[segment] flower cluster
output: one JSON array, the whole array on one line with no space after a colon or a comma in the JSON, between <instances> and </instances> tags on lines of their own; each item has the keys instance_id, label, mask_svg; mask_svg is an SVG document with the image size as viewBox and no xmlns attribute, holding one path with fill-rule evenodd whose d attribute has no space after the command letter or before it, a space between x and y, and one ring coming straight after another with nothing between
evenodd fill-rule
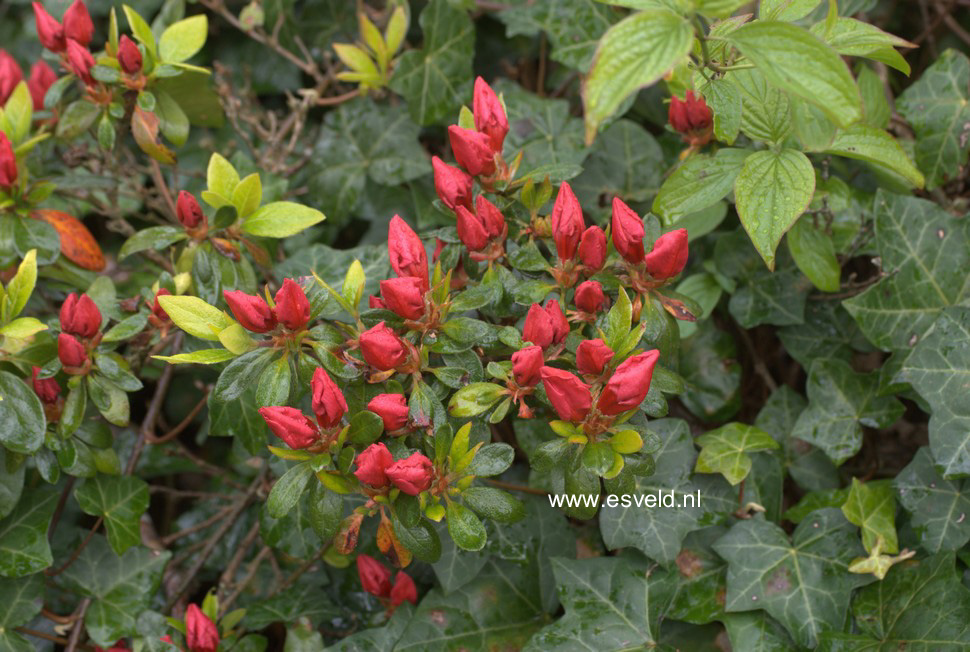
<instances>
[{"instance_id":1,"label":"flower cluster","mask_svg":"<svg viewBox=\"0 0 970 652\"><path fill-rule=\"evenodd\" d=\"M391 572L388 568L372 557L363 553L358 555L356 560L358 573L362 587L367 592L387 602L390 612L404 602L417 603L417 590L413 580L405 571L398 571L392 585L391 578Z\"/></svg>"},{"instance_id":2,"label":"flower cluster","mask_svg":"<svg viewBox=\"0 0 970 652\"><path fill-rule=\"evenodd\" d=\"M71 293L61 306L60 315L61 332L57 340L58 356L65 372L74 375L82 375L87 373L91 366L90 355L101 339L100 331L102 320L101 313L92 299L85 294L79 296L75 293Z\"/></svg>"}]
</instances>

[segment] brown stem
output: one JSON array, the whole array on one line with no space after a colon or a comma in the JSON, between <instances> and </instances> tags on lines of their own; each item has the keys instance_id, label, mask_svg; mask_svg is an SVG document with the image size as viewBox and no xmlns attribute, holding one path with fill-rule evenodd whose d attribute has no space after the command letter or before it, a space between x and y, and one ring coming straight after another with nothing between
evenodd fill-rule
<instances>
[{"instance_id":1,"label":"brown stem","mask_svg":"<svg viewBox=\"0 0 970 652\"><path fill-rule=\"evenodd\" d=\"M194 533L205 529L218 522L226 516L232 508L228 507L220 510L217 513L201 522L172 534L162 537L162 542L165 547L169 547L173 543L178 540Z\"/></svg>"},{"instance_id":2,"label":"brown stem","mask_svg":"<svg viewBox=\"0 0 970 652\"><path fill-rule=\"evenodd\" d=\"M91 598L84 598L80 604L77 611L77 619L72 629L71 634L66 647L66 652L74 652L78 647L80 643L80 638L84 628L83 620L87 610L91 603Z\"/></svg>"},{"instance_id":3,"label":"brown stem","mask_svg":"<svg viewBox=\"0 0 970 652\"><path fill-rule=\"evenodd\" d=\"M60 567L52 571L44 571L48 577L55 577L64 571L74 563L86 547L103 522L103 517L99 517L95 523L79 546L73 552L70 558Z\"/></svg>"},{"instance_id":4,"label":"brown stem","mask_svg":"<svg viewBox=\"0 0 970 652\"><path fill-rule=\"evenodd\" d=\"M150 444L159 444L167 442L176 437L190 424L206 405L208 396L208 390L206 389L202 398L192 409L180 423L163 435L157 437L150 433L146 433L146 441Z\"/></svg>"},{"instance_id":5,"label":"brown stem","mask_svg":"<svg viewBox=\"0 0 970 652\"><path fill-rule=\"evenodd\" d=\"M504 489L539 495L548 495L547 491L540 489L506 482L489 478L484 478L485 482L497 487Z\"/></svg>"},{"instance_id":6,"label":"brown stem","mask_svg":"<svg viewBox=\"0 0 970 652\"><path fill-rule=\"evenodd\" d=\"M249 564L246 575L229 596L224 601L220 603L220 615L227 613L229 609L239 596L253 580L258 570L259 566L266 557L271 555L272 549L268 546L264 546L253 560Z\"/></svg>"},{"instance_id":7,"label":"brown stem","mask_svg":"<svg viewBox=\"0 0 970 652\"><path fill-rule=\"evenodd\" d=\"M246 555L256 540L259 535L259 522L255 522L252 526L241 544L238 548L222 574L218 583L218 595L224 598L230 585L233 584L235 576ZM220 603L220 609L222 613L226 613L224 607Z\"/></svg>"},{"instance_id":8,"label":"brown stem","mask_svg":"<svg viewBox=\"0 0 970 652\"><path fill-rule=\"evenodd\" d=\"M151 159L150 164L151 175L156 186L164 199L173 220L177 220L177 211L176 204L157 160Z\"/></svg>"}]
</instances>

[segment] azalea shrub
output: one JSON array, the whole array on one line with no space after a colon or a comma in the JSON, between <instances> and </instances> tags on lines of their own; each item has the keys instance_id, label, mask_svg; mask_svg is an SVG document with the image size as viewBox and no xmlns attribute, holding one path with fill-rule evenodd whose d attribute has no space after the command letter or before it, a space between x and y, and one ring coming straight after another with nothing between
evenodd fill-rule
<instances>
[{"instance_id":1,"label":"azalea shrub","mask_svg":"<svg viewBox=\"0 0 970 652\"><path fill-rule=\"evenodd\" d=\"M0 649L218 652L280 650L968 649L970 637L970 229L965 215L970 87L968 20L949 3L836 0L309 1L297 3L153 0L132 5L63 0L10 6L0 33Z\"/></svg>"}]
</instances>

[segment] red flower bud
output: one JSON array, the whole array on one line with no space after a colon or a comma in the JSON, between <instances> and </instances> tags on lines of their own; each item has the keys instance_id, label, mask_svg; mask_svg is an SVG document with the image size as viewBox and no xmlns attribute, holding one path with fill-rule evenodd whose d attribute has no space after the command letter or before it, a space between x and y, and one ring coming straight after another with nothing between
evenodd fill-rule
<instances>
[{"instance_id":1,"label":"red flower bud","mask_svg":"<svg viewBox=\"0 0 970 652\"><path fill-rule=\"evenodd\" d=\"M456 162L472 176L490 176L495 173L496 165L494 159L495 153L492 149L490 139L486 134L470 129L466 129L452 124L448 129L450 143Z\"/></svg>"},{"instance_id":2,"label":"red flower bud","mask_svg":"<svg viewBox=\"0 0 970 652\"><path fill-rule=\"evenodd\" d=\"M417 589L411 577L403 571L398 571L395 578L395 582L390 592L391 606L396 607L406 601L417 604Z\"/></svg>"},{"instance_id":3,"label":"red flower bud","mask_svg":"<svg viewBox=\"0 0 970 652\"><path fill-rule=\"evenodd\" d=\"M435 240L435 246L434 250L432 254L432 261L437 262L440 255L446 245L444 241L436 237Z\"/></svg>"},{"instance_id":4,"label":"red flower bud","mask_svg":"<svg viewBox=\"0 0 970 652\"><path fill-rule=\"evenodd\" d=\"M684 102L675 96L671 98L668 116L670 124L674 129L684 135L686 141L693 145L702 145L708 143L711 137L712 125L712 113L702 96L696 95L688 89Z\"/></svg>"},{"instance_id":5,"label":"red flower bud","mask_svg":"<svg viewBox=\"0 0 970 652\"><path fill-rule=\"evenodd\" d=\"M487 134L492 151L497 154L501 153L504 140L509 130L509 125L505 110L500 100L491 87L479 75L474 84L473 106L474 122L476 131Z\"/></svg>"},{"instance_id":6,"label":"red flower bud","mask_svg":"<svg viewBox=\"0 0 970 652\"><path fill-rule=\"evenodd\" d=\"M691 130L702 131L712 126L712 113L703 97L699 95L694 95L693 91L688 90L686 94L687 115Z\"/></svg>"},{"instance_id":7,"label":"red flower bud","mask_svg":"<svg viewBox=\"0 0 970 652\"><path fill-rule=\"evenodd\" d=\"M459 168L446 164L439 157L433 156L432 163L435 189L442 202L454 211L458 206L472 207L472 189L473 181L472 177Z\"/></svg>"},{"instance_id":8,"label":"red flower bud","mask_svg":"<svg viewBox=\"0 0 970 652\"><path fill-rule=\"evenodd\" d=\"M161 306L158 297L171 295L171 292L165 288L160 288L155 297L152 307L152 314L158 319L164 322L170 319L168 315Z\"/></svg>"},{"instance_id":9,"label":"red flower bud","mask_svg":"<svg viewBox=\"0 0 970 652\"><path fill-rule=\"evenodd\" d=\"M359 554L357 558L357 568L362 587L367 592L378 597L388 597L391 592L391 572L385 566L369 555L363 554Z\"/></svg>"},{"instance_id":10,"label":"red flower bud","mask_svg":"<svg viewBox=\"0 0 970 652\"><path fill-rule=\"evenodd\" d=\"M310 318L311 308L308 300L302 287L291 279L285 279L274 297L275 305L274 313L278 322L292 331L300 331L305 327Z\"/></svg>"},{"instance_id":11,"label":"red flower bud","mask_svg":"<svg viewBox=\"0 0 970 652\"><path fill-rule=\"evenodd\" d=\"M220 642L220 638L217 627L209 617L205 615L197 605L190 604L185 613L186 642L189 652L215 652Z\"/></svg>"},{"instance_id":12,"label":"red flower bud","mask_svg":"<svg viewBox=\"0 0 970 652\"><path fill-rule=\"evenodd\" d=\"M613 199L612 210L612 238L615 249L625 260L632 264L636 264L644 260L643 238L645 233L642 219L618 197Z\"/></svg>"},{"instance_id":13,"label":"red flower bud","mask_svg":"<svg viewBox=\"0 0 970 652\"><path fill-rule=\"evenodd\" d=\"M599 226L591 226L584 231L579 246L579 257L583 264L589 272L595 272L601 269L607 257L607 239L604 231Z\"/></svg>"},{"instance_id":14,"label":"red flower bud","mask_svg":"<svg viewBox=\"0 0 970 652\"><path fill-rule=\"evenodd\" d=\"M179 192L176 203L176 215L179 222L186 228L193 229L206 222L206 218L199 204L194 195L184 190Z\"/></svg>"},{"instance_id":15,"label":"red flower bud","mask_svg":"<svg viewBox=\"0 0 970 652\"><path fill-rule=\"evenodd\" d=\"M0 131L0 188L8 189L16 183L18 176L17 160L10 141L4 132Z\"/></svg>"},{"instance_id":16,"label":"red flower bud","mask_svg":"<svg viewBox=\"0 0 970 652\"><path fill-rule=\"evenodd\" d=\"M462 242L471 251L476 252L484 249L488 241L488 235L484 226L477 216L463 206L458 206L456 210L457 218L457 229L458 235Z\"/></svg>"},{"instance_id":17,"label":"red flower bud","mask_svg":"<svg viewBox=\"0 0 970 652\"><path fill-rule=\"evenodd\" d=\"M22 80L22 72L19 65L13 57L4 50L0 48L0 108L4 105L11 94L16 87Z\"/></svg>"},{"instance_id":18,"label":"red flower bud","mask_svg":"<svg viewBox=\"0 0 970 652\"><path fill-rule=\"evenodd\" d=\"M416 277L400 277L380 281L380 289L385 307L403 318L414 320L419 319L425 314L425 304L422 280Z\"/></svg>"},{"instance_id":19,"label":"red flower bud","mask_svg":"<svg viewBox=\"0 0 970 652\"><path fill-rule=\"evenodd\" d=\"M656 280L665 280L675 277L682 271L686 264L688 255L688 231L682 228L666 233L657 239L651 252L645 256L645 262L648 273Z\"/></svg>"},{"instance_id":20,"label":"red flower bud","mask_svg":"<svg viewBox=\"0 0 970 652\"><path fill-rule=\"evenodd\" d=\"M378 488L388 486L389 482L386 472L387 468L394 462L393 457L384 443L373 443L356 456L357 469L354 474L360 482Z\"/></svg>"},{"instance_id":21,"label":"red flower bud","mask_svg":"<svg viewBox=\"0 0 970 652\"><path fill-rule=\"evenodd\" d=\"M31 68L30 75L28 82L28 88L31 95L33 106L35 110L42 110L44 107L44 100L47 92L56 80L57 76L53 69L43 60L37 60Z\"/></svg>"},{"instance_id":22,"label":"red flower bud","mask_svg":"<svg viewBox=\"0 0 970 652\"><path fill-rule=\"evenodd\" d=\"M629 358L618 366L605 386L597 403L598 410L607 415L615 415L637 408L643 401L648 393L654 368L659 356L659 350L652 350Z\"/></svg>"},{"instance_id":23,"label":"red flower bud","mask_svg":"<svg viewBox=\"0 0 970 652\"><path fill-rule=\"evenodd\" d=\"M58 356L61 362L64 367L82 367L87 360L87 353L85 348L77 338L67 333L62 332L58 338Z\"/></svg>"},{"instance_id":24,"label":"red flower bud","mask_svg":"<svg viewBox=\"0 0 970 652\"><path fill-rule=\"evenodd\" d=\"M61 307L59 316L62 331L74 335L85 338L93 338L100 329L102 318L100 311L92 299L86 293L79 296L75 293L71 293L65 300Z\"/></svg>"},{"instance_id":25,"label":"red flower bud","mask_svg":"<svg viewBox=\"0 0 970 652\"><path fill-rule=\"evenodd\" d=\"M277 322L272 309L261 297L247 294L241 291L224 291L224 297L235 319L247 330L258 333L264 333L273 329Z\"/></svg>"},{"instance_id":26,"label":"red flower bud","mask_svg":"<svg viewBox=\"0 0 970 652\"><path fill-rule=\"evenodd\" d=\"M130 75L134 75L141 72L143 64L143 57L138 47L133 40L126 35L122 35L120 38L117 56L121 69L126 73Z\"/></svg>"},{"instance_id":27,"label":"red flower bud","mask_svg":"<svg viewBox=\"0 0 970 652\"><path fill-rule=\"evenodd\" d=\"M388 247L390 263L392 268L398 276L413 276L422 280L423 288L426 292L430 288L427 254L424 245L419 237L403 219L396 215L390 221L388 233Z\"/></svg>"},{"instance_id":28,"label":"red flower bud","mask_svg":"<svg viewBox=\"0 0 970 652\"><path fill-rule=\"evenodd\" d=\"M553 333L552 344L558 344L565 340L570 331L570 326L557 300L548 300L544 309L549 317Z\"/></svg>"},{"instance_id":29,"label":"red flower bud","mask_svg":"<svg viewBox=\"0 0 970 652\"><path fill-rule=\"evenodd\" d=\"M576 363L578 371L582 374L588 376L598 376L614 356L614 351L601 339L595 339L582 341L576 350Z\"/></svg>"},{"instance_id":30,"label":"red flower bud","mask_svg":"<svg viewBox=\"0 0 970 652\"><path fill-rule=\"evenodd\" d=\"M64 52L66 45L64 31L60 23L49 14L40 2L33 2L33 8L35 17L36 27L39 39L43 47L53 52Z\"/></svg>"},{"instance_id":31,"label":"red flower bud","mask_svg":"<svg viewBox=\"0 0 970 652\"><path fill-rule=\"evenodd\" d=\"M552 345L561 343L568 335L570 327L557 301L549 300L544 309L537 303L532 304L527 314L523 329L523 339L545 349Z\"/></svg>"},{"instance_id":32,"label":"red flower bud","mask_svg":"<svg viewBox=\"0 0 970 652\"><path fill-rule=\"evenodd\" d=\"M75 40L81 45L86 47L90 44L93 34L94 26L90 15L87 8L82 0L76 0L68 7L63 16L63 30L65 38Z\"/></svg>"},{"instance_id":33,"label":"red flower bud","mask_svg":"<svg viewBox=\"0 0 970 652\"><path fill-rule=\"evenodd\" d=\"M604 306L606 299L602 289L602 285L598 281L589 280L580 284L577 288L574 297L574 302L576 306L580 311L591 314L597 314Z\"/></svg>"},{"instance_id":34,"label":"red flower bud","mask_svg":"<svg viewBox=\"0 0 970 652\"><path fill-rule=\"evenodd\" d=\"M32 369L32 385L35 392L42 402L49 404L53 404L57 402L61 389L56 379L52 378L39 379L37 374L41 371L39 367L34 366Z\"/></svg>"},{"instance_id":35,"label":"red flower bud","mask_svg":"<svg viewBox=\"0 0 970 652\"><path fill-rule=\"evenodd\" d=\"M687 111L687 103L679 98L674 94L671 98L668 111L668 119L669 123L674 130L681 133L685 133L690 130L690 122Z\"/></svg>"},{"instance_id":36,"label":"red flower bud","mask_svg":"<svg viewBox=\"0 0 970 652\"><path fill-rule=\"evenodd\" d=\"M341 390L322 367L318 367L314 372L311 383L312 409L317 418L317 421L322 428L329 429L339 425L342 418L348 411L348 407Z\"/></svg>"},{"instance_id":37,"label":"red flower bud","mask_svg":"<svg viewBox=\"0 0 970 652\"><path fill-rule=\"evenodd\" d=\"M370 365L381 371L392 370L399 366L407 359L408 353L407 347L397 334L382 321L373 327L362 333L359 338L359 347L364 360Z\"/></svg>"},{"instance_id":38,"label":"red flower bud","mask_svg":"<svg viewBox=\"0 0 970 652\"><path fill-rule=\"evenodd\" d=\"M475 205L476 209L476 214L479 220L483 225L489 237L494 238L500 237L506 230L506 225L504 217L499 209L483 195L479 195L476 199Z\"/></svg>"},{"instance_id":39,"label":"red flower bud","mask_svg":"<svg viewBox=\"0 0 970 652\"><path fill-rule=\"evenodd\" d=\"M87 48L76 41L68 39L67 44L68 64L74 74L87 85L91 85L94 81L91 75L91 69L95 64L95 60Z\"/></svg>"},{"instance_id":40,"label":"red flower bud","mask_svg":"<svg viewBox=\"0 0 970 652\"><path fill-rule=\"evenodd\" d=\"M564 262L575 258L584 229L584 223L581 207L578 200L567 182L563 182L559 189L550 218L552 234L559 259Z\"/></svg>"},{"instance_id":41,"label":"red flower bud","mask_svg":"<svg viewBox=\"0 0 970 652\"><path fill-rule=\"evenodd\" d=\"M409 409L406 397L402 394L393 394L387 393L375 396L367 405L367 409L381 417L385 431L392 432L404 429L407 425L409 417Z\"/></svg>"},{"instance_id":42,"label":"red flower bud","mask_svg":"<svg viewBox=\"0 0 970 652\"><path fill-rule=\"evenodd\" d=\"M432 478L432 461L420 452L414 452L409 457L396 461L386 468L386 474L391 483L403 492L409 495L417 495L431 486Z\"/></svg>"},{"instance_id":43,"label":"red flower bud","mask_svg":"<svg viewBox=\"0 0 970 652\"><path fill-rule=\"evenodd\" d=\"M513 365L512 370L515 381L521 387L531 387L536 385L541 381L540 370L544 364L543 352L541 346L533 345L524 348L512 354L511 359Z\"/></svg>"},{"instance_id":44,"label":"red flower bud","mask_svg":"<svg viewBox=\"0 0 970 652\"><path fill-rule=\"evenodd\" d=\"M589 387L573 374L567 371L545 365L540 371L541 378L549 401L561 420L576 422L580 422L584 420L590 409L592 400Z\"/></svg>"},{"instance_id":45,"label":"red flower bud","mask_svg":"<svg viewBox=\"0 0 970 652\"><path fill-rule=\"evenodd\" d=\"M387 309L387 306L383 300L379 297L372 295L368 296L368 305L370 309Z\"/></svg>"},{"instance_id":46,"label":"red flower bud","mask_svg":"<svg viewBox=\"0 0 970 652\"><path fill-rule=\"evenodd\" d=\"M319 438L319 432L315 423L298 409L284 406L259 407L259 412L273 433L282 440L292 449L297 450L306 448L317 442Z\"/></svg>"}]
</instances>

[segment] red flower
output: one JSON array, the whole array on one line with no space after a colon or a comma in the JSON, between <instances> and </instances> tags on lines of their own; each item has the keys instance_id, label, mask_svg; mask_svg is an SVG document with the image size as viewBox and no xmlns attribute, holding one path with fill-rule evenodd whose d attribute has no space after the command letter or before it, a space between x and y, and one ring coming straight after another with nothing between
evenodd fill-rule
<instances>
[{"instance_id":1,"label":"red flower","mask_svg":"<svg viewBox=\"0 0 970 652\"><path fill-rule=\"evenodd\" d=\"M63 16L63 30L65 38L75 40L81 45L86 47L90 44L94 28L92 20L87 8L82 0L76 0L68 7Z\"/></svg>"},{"instance_id":2,"label":"red flower","mask_svg":"<svg viewBox=\"0 0 970 652\"><path fill-rule=\"evenodd\" d=\"M67 43L68 64L73 73L87 85L91 85L94 81L91 75L91 69L96 63L93 57L88 49L76 41L68 38Z\"/></svg>"},{"instance_id":3,"label":"red flower","mask_svg":"<svg viewBox=\"0 0 970 652\"><path fill-rule=\"evenodd\" d=\"M134 75L141 72L143 64L143 57L138 47L133 40L126 35L122 35L120 38L117 56L121 69L126 73L130 75Z\"/></svg>"},{"instance_id":4,"label":"red flower","mask_svg":"<svg viewBox=\"0 0 970 652\"><path fill-rule=\"evenodd\" d=\"M33 2L33 8L35 17L36 27L39 39L43 47L53 52L64 52L66 45L64 31L60 23L49 14L40 2Z\"/></svg>"},{"instance_id":5,"label":"red flower","mask_svg":"<svg viewBox=\"0 0 970 652\"><path fill-rule=\"evenodd\" d=\"M472 204L472 189L473 181L472 177L459 168L446 164L439 157L433 156L432 163L435 189L442 202L452 210L456 210L457 206L464 206L470 209Z\"/></svg>"},{"instance_id":6,"label":"red flower","mask_svg":"<svg viewBox=\"0 0 970 652\"><path fill-rule=\"evenodd\" d=\"M61 362L64 367L82 367L88 359L86 350L79 340L72 335L62 332L58 338L58 356Z\"/></svg>"},{"instance_id":7,"label":"red flower","mask_svg":"<svg viewBox=\"0 0 970 652\"><path fill-rule=\"evenodd\" d=\"M578 200L567 182L563 182L559 189L550 218L552 235L560 261L566 261L573 260L576 256L584 230L584 223L581 207Z\"/></svg>"},{"instance_id":8,"label":"red flower","mask_svg":"<svg viewBox=\"0 0 970 652\"><path fill-rule=\"evenodd\" d=\"M602 339L594 339L581 342L576 351L576 363L578 371L582 374L588 376L598 376L614 356L614 351L608 347Z\"/></svg>"},{"instance_id":9,"label":"red flower","mask_svg":"<svg viewBox=\"0 0 970 652\"><path fill-rule=\"evenodd\" d=\"M384 306L398 315L406 319L416 320L421 318L425 312L425 303L422 279L415 277L400 277L380 281L380 290Z\"/></svg>"},{"instance_id":10,"label":"red flower","mask_svg":"<svg viewBox=\"0 0 970 652\"><path fill-rule=\"evenodd\" d=\"M599 226L591 226L584 231L579 246L579 257L586 269L591 272L595 272L601 269L605 261L607 254L607 239L604 231Z\"/></svg>"},{"instance_id":11,"label":"red flower","mask_svg":"<svg viewBox=\"0 0 970 652\"><path fill-rule=\"evenodd\" d=\"M500 100L491 87L479 76L476 80L474 86L473 106L474 122L476 130L488 136L490 146L494 153L500 154L505 137L509 130L509 125L505 110Z\"/></svg>"},{"instance_id":12,"label":"red flower","mask_svg":"<svg viewBox=\"0 0 970 652\"><path fill-rule=\"evenodd\" d=\"M409 457L396 461L386 468L386 474L391 483L403 492L409 495L417 495L431 486L432 478L432 461L420 452L414 452Z\"/></svg>"},{"instance_id":13,"label":"red flower","mask_svg":"<svg viewBox=\"0 0 970 652\"><path fill-rule=\"evenodd\" d=\"M681 228L667 233L657 239L651 252L645 256L645 262L648 273L656 280L665 280L675 277L682 271L686 264L688 255L688 234L686 229Z\"/></svg>"},{"instance_id":14,"label":"red flower","mask_svg":"<svg viewBox=\"0 0 970 652\"><path fill-rule=\"evenodd\" d=\"M179 192L176 203L176 215L179 222L187 229L193 229L206 222L206 218L199 204L194 195L184 190Z\"/></svg>"},{"instance_id":15,"label":"red flower","mask_svg":"<svg viewBox=\"0 0 970 652\"><path fill-rule=\"evenodd\" d=\"M580 284L577 288L574 297L574 302L576 306L580 311L591 314L596 314L602 309L605 303L606 299L602 289L602 285L598 281L589 280Z\"/></svg>"},{"instance_id":16,"label":"red flower","mask_svg":"<svg viewBox=\"0 0 970 652\"><path fill-rule=\"evenodd\" d=\"M16 183L18 176L17 160L10 141L4 132L0 131L0 188L6 189L11 187Z\"/></svg>"},{"instance_id":17,"label":"red flower","mask_svg":"<svg viewBox=\"0 0 970 652\"><path fill-rule=\"evenodd\" d=\"M372 295L368 296L368 307L371 309L387 309L385 302L379 297Z\"/></svg>"},{"instance_id":18,"label":"red flower","mask_svg":"<svg viewBox=\"0 0 970 652\"><path fill-rule=\"evenodd\" d=\"M407 425L409 417L409 409L406 396L399 394L384 393L376 396L367 403L367 409L381 417L386 432L393 432L404 429Z\"/></svg>"},{"instance_id":19,"label":"red flower","mask_svg":"<svg viewBox=\"0 0 970 652\"><path fill-rule=\"evenodd\" d=\"M417 604L417 590L412 578L403 571L398 571L395 578L395 582L390 592L391 606L396 607L406 601Z\"/></svg>"},{"instance_id":20,"label":"red flower","mask_svg":"<svg viewBox=\"0 0 970 652\"><path fill-rule=\"evenodd\" d=\"M394 462L393 457L384 443L373 443L356 456L357 469L354 474L360 482L375 487L380 488L388 486L389 480L386 474L386 470Z\"/></svg>"},{"instance_id":21,"label":"red flower","mask_svg":"<svg viewBox=\"0 0 970 652\"><path fill-rule=\"evenodd\" d=\"M16 87L22 80L22 72L18 64L14 58L4 50L0 48L0 108L4 105L11 94Z\"/></svg>"},{"instance_id":22,"label":"red flower","mask_svg":"<svg viewBox=\"0 0 970 652\"><path fill-rule=\"evenodd\" d=\"M614 198L612 208L612 238L615 249L625 260L632 264L636 264L644 260L643 238L645 233L642 219L619 198Z\"/></svg>"},{"instance_id":23,"label":"red flower","mask_svg":"<svg viewBox=\"0 0 970 652\"><path fill-rule=\"evenodd\" d=\"M370 365L381 371L385 371L397 368L407 359L408 351L406 346L399 336L382 321L370 329L362 333L359 338L360 351L365 361Z\"/></svg>"},{"instance_id":24,"label":"red flower","mask_svg":"<svg viewBox=\"0 0 970 652\"><path fill-rule=\"evenodd\" d=\"M40 110L44 108L44 100L47 92L51 86L56 81L57 76L53 69L43 60L37 60L31 68L30 75L28 82L28 88L31 95L33 106L35 110Z\"/></svg>"},{"instance_id":25,"label":"red flower","mask_svg":"<svg viewBox=\"0 0 970 652\"><path fill-rule=\"evenodd\" d=\"M49 404L53 404L57 402L61 389L56 379L52 378L39 379L38 374L41 369L35 365L32 369L32 385L35 392L42 402Z\"/></svg>"},{"instance_id":26,"label":"red flower","mask_svg":"<svg viewBox=\"0 0 970 652\"><path fill-rule=\"evenodd\" d=\"M413 276L422 280L424 292L429 289L429 277L427 253L423 243L417 235L405 221L396 214L390 221L388 233L388 246L390 265L398 276Z\"/></svg>"},{"instance_id":27,"label":"red flower","mask_svg":"<svg viewBox=\"0 0 970 652\"><path fill-rule=\"evenodd\" d=\"M671 125L676 131L685 134L691 131L703 131L712 126L712 113L703 97L695 94L689 89L686 94L686 100L681 100L674 95L671 99L668 117Z\"/></svg>"},{"instance_id":28,"label":"red flower","mask_svg":"<svg viewBox=\"0 0 970 652\"><path fill-rule=\"evenodd\" d=\"M92 338L97 334L101 326L102 318L100 311L92 299L84 293L79 296L75 293L71 293L65 300L61 307L59 317L62 331L74 335L85 338Z\"/></svg>"},{"instance_id":29,"label":"red flower","mask_svg":"<svg viewBox=\"0 0 970 652\"><path fill-rule=\"evenodd\" d=\"M558 344L565 340L570 331L570 326L560 306L558 301L552 300L547 301L544 309L549 317L553 333L552 344Z\"/></svg>"},{"instance_id":30,"label":"red flower","mask_svg":"<svg viewBox=\"0 0 970 652\"><path fill-rule=\"evenodd\" d=\"M155 296L152 307L152 312L155 317L161 321L167 321L170 319L168 315L161 306L158 297L171 295L171 292L165 288L160 288Z\"/></svg>"},{"instance_id":31,"label":"red flower","mask_svg":"<svg viewBox=\"0 0 970 652\"><path fill-rule=\"evenodd\" d=\"M496 165L494 159L495 153L492 149L490 139L486 134L470 129L466 129L452 124L448 129L450 143L456 162L472 176L490 176L495 173Z\"/></svg>"},{"instance_id":32,"label":"red flower","mask_svg":"<svg viewBox=\"0 0 970 652\"><path fill-rule=\"evenodd\" d=\"M357 555L357 568L362 587L367 592L378 597L388 597L391 592L391 573L385 566L369 555L363 554Z\"/></svg>"},{"instance_id":33,"label":"red flower","mask_svg":"<svg viewBox=\"0 0 970 652\"><path fill-rule=\"evenodd\" d=\"M235 319L247 330L258 333L264 333L273 329L277 323L273 311L262 297L248 294L238 291L224 291L224 297Z\"/></svg>"},{"instance_id":34,"label":"red flower","mask_svg":"<svg viewBox=\"0 0 970 652\"><path fill-rule=\"evenodd\" d=\"M545 365L540 371L541 376L548 400L561 419L566 421L579 422L584 420L590 409L592 400L589 387L573 374L567 371Z\"/></svg>"},{"instance_id":35,"label":"red flower","mask_svg":"<svg viewBox=\"0 0 970 652\"><path fill-rule=\"evenodd\" d=\"M543 352L541 346L533 345L524 348L512 354L511 359L513 365L512 370L515 381L521 387L533 387L541 381L540 370L544 364Z\"/></svg>"},{"instance_id":36,"label":"red flower","mask_svg":"<svg viewBox=\"0 0 970 652\"><path fill-rule=\"evenodd\" d=\"M274 297L275 305L274 313L278 322L282 324L291 331L300 331L305 327L310 318L311 308L304 291L301 286L291 279L285 279Z\"/></svg>"},{"instance_id":37,"label":"red flower","mask_svg":"<svg viewBox=\"0 0 970 652\"><path fill-rule=\"evenodd\" d=\"M552 345L561 343L568 335L570 327L557 301L549 300L544 309L537 303L532 304L526 316L523 331L523 339L545 349Z\"/></svg>"},{"instance_id":38,"label":"red flower","mask_svg":"<svg viewBox=\"0 0 970 652\"><path fill-rule=\"evenodd\" d=\"M211 619L202 612L196 604L190 604L185 613L186 642L189 652L215 652L220 642L220 637L216 626Z\"/></svg>"},{"instance_id":39,"label":"red flower","mask_svg":"<svg viewBox=\"0 0 970 652\"><path fill-rule=\"evenodd\" d=\"M476 215L485 228L486 232L490 238L495 238L500 236L505 232L506 226L505 219L500 210L483 195L479 195L476 199L475 205L476 211Z\"/></svg>"},{"instance_id":40,"label":"red flower","mask_svg":"<svg viewBox=\"0 0 970 652\"><path fill-rule=\"evenodd\" d=\"M317 418L317 421L322 428L329 429L338 425L349 409L341 390L322 367L318 367L314 372L311 383L312 409Z\"/></svg>"},{"instance_id":41,"label":"red flower","mask_svg":"<svg viewBox=\"0 0 970 652\"><path fill-rule=\"evenodd\" d=\"M659 356L659 351L651 350L632 357L620 364L609 379L600 396L597 405L599 411L607 415L615 415L637 408L643 401L648 393L654 368Z\"/></svg>"},{"instance_id":42,"label":"red flower","mask_svg":"<svg viewBox=\"0 0 970 652\"><path fill-rule=\"evenodd\" d=\"M297 450L306 448L314 444L319 438L319 432L315 423L298 409L284 406L259 407L259 412L275 435L281 439L292 449Z\"/></svg>"},{"instance_id":43,"label":"red flower","mask_svg":"<svg viewBox=\"0 0 970 652\"><path fill-rule=\"evenodd\" d=\"M478 217L463 206L456 207L457 221L457 232L459 237L462 242L470 251L475 252L480 251L486 247L488 240L488 235L484 225Z\"/></svg>"}]
</instances>

